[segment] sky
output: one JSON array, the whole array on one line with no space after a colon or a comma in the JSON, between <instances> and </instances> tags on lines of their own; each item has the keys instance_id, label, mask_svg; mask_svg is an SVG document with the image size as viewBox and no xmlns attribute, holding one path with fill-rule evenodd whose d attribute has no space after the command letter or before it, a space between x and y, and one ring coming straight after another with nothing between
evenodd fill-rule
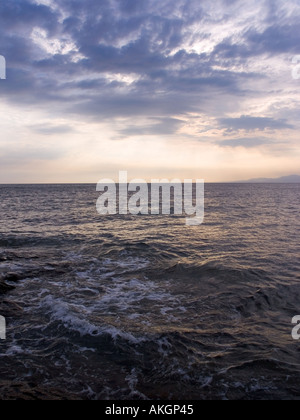
<instances>
[{"instance_id":1,"label":"sky","mask_svg":"<svg viewBox=\"0 0 300 420\"><path fill-rule=\"evenodd\" d=\"M223 182L262 177L277 177L299 173L300 153L299 131L300 99L300 63L300 0L30 0L8 0L0 2L0 55L6 59L6 80L0 80L0 183L94 183L103 178L117 179L119 171L127 170L131 178L204 179L209 182Z\"/></svg>"}]
</instances>

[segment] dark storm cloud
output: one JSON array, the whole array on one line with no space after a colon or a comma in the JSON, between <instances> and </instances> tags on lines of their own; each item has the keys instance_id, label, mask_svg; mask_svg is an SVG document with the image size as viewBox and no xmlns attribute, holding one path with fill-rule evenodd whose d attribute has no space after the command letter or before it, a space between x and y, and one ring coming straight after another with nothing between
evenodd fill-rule
<instances>
[{"instance_id":1,"label":"dark storm cloud","mask_svg":"<svg viewBox=\"0 0 300 420\"><path fill-rule=\"evenodd\" d=\"M186 48L197 35L197 29L192 29L194 25L210 24L217 27L223 20L214 17L207 11L205 3L194 0L164 0L160 1L138 0L52 0L52 8L28 0L12 0L0 3L0 53L6 57L8 80L1 87L1 98L14 103L72 114L100 121L105 118L130 117L162 117L143 129L130 125L119 133L121 136L175 133L180 125L172 116L190 113L206 113L208 101L215 97L218 102L227 101L229 94L241 99L245 94L245 82L252 82L255 96L255 82L267 75L235 70L236 57L245 62L248 57L259 56L264 53L291 53L296 51L299 38L299 28L297 16L283 18L274 1L264 1L269 8L263 29L247 26L240 30L239 43L228 37L219 42L211 53L196 53ZM238 119L218 118L221 127L230 130L278 129L291 127L286 121L269 118L256 118L244 116ZM225 20L235 19L226 12L228 6L242 4L236 0L225 0L219 4ZM37 28L44 30L47 37L37 42L31 33ZM108 78L108 74L113 75L130 76L130 81L123 80L122 77ZM56 42L71 46L66 53ZM205 41L211 37L208 29L201 37ZM256 93L261 95L260 87Z\"/></svg>"}]
</instances>

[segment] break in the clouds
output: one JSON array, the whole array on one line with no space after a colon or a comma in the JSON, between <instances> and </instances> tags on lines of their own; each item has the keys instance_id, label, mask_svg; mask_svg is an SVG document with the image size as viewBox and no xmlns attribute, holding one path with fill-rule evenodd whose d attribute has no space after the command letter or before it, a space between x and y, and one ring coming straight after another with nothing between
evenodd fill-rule
<instances>
[{"instance_id":1,"label":"break in the clouds","mask_svg":"<svg viewBox=\"0 0 300 420\"><path fill-rule=\"evenodd\" d=\"M12 0L0 3L0 55L5 56L7 63L7 80L0 81L1 113L10 113L13 117L4 119L3 158L7 159L11 149L12 160L19 140L20 153L31 143L51 141L50 161L59 153L64 142L64 161L56 164L66 167L90 180L91 167L129 165L138 151L141 157L140 166L161 170L173 161L173 167L187 171L192 166L212 179L220 179L222 167L226 168L227 176L240 178L246 162L250 162L272 175L278 164L278 143L289 144L280 164L296 168L299 161L299 82L292 78L292 58L300 53L299 0L217 0L213 2L190 0ZM149 152L152 143L160 155L159 163ZM232 161L238 145L240 154L236 164ZM127 145L121 161L118 149L124 146L125 141ZM113 150L105 162L103 150Z\"/></svg>"}]
</instances>

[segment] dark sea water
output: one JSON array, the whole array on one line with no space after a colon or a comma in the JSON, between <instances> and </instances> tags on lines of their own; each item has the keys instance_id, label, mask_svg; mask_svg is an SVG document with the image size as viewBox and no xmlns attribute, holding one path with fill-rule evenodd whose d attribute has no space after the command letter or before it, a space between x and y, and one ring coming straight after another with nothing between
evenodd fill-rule
<instances>
[{"instance_id":1,"label":"dark sea water","mask_svg":"<svg viewBox=\"0 0 300 420\"><path fill-rule=\"evenodd\" d=\"M0 398L162 399L300 399L300 341L294 341L291 336L293 316L300 314L300 225L299 221L300 185L226 185L208 184L205 188L205 223L197 227L187 227L183 216L98 216L95 206L98 196L93 185L67 186L0 186L1 219L0 226L0 278L15 289L0 297L0 314L7 317L7 341L0 341Z\"/></svg>"}]
</instances>

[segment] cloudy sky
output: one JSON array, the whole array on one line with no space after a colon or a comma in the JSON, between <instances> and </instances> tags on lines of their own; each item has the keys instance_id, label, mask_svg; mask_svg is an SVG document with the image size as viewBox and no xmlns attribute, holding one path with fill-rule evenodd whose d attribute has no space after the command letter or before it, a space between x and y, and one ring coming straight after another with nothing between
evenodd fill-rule
<instances>
[{"instance_id":1,"label":"cloudy sky","mask_svg":"<svg viewBox=\"0 0 300 420\"><path fill-rule=\"evenodd\" d=\"M1 131L0 136L0 183L47 182L96 182L101 178L116 177L119 170L128 170L131 177L203 178L208 181L227 181L261 177L273 177L299 173L300 153L300 80L292 77L300 68L295 68L298 56L300 65L300 0L11 0L0 2L0 55L5 57L7 65L7 80L0 80Z\"/></svg>"}]
</instances>

